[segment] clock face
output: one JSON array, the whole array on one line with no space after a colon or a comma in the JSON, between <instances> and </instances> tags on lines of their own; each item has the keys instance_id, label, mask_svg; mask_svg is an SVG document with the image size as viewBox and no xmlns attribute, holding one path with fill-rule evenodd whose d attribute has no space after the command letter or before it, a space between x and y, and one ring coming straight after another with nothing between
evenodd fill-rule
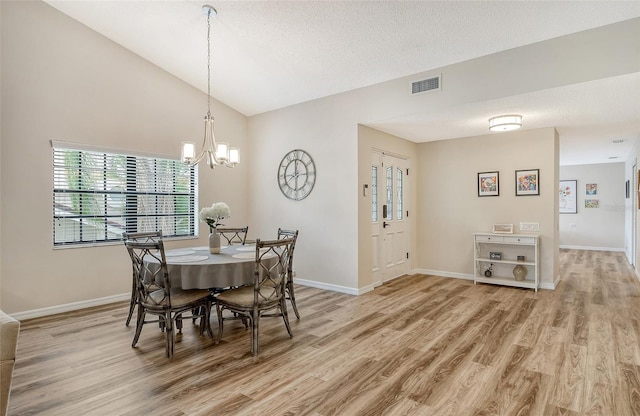
<instances>
[{"instance_id":1,"label":"clock face","mask_svg":"<svg viewBox=\"0 0 640 416\"><path fill-rule=\"evenodd\" d=\"M279 166L278 173L278 180L279 186L283 194L288 198L294 200L301 200L307 197L314 187L316 175L316 171L314 161L308 153L302 150L297 149L291 151L284 156Z\"/></svg>"}]
</instances>

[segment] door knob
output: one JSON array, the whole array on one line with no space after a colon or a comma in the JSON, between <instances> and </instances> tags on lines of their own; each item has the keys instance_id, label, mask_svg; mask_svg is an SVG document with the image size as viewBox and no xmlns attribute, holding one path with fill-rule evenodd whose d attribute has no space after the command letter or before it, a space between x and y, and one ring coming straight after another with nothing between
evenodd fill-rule
<instances>
[{"instance_id":1,"label":"door knob","mask_svg":"<svg viewBox=\"0 0 640 416\"><path fill-rule=\"evenodd\" d=\"M392 224L390 224L385 221L383 221L383 228L385 228L391 225Z\"/></svg>"}]
</instances>

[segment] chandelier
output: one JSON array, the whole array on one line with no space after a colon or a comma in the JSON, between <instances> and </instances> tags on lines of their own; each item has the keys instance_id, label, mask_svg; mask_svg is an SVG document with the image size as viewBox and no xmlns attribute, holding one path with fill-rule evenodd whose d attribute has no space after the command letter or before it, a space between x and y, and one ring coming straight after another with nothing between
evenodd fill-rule
<instances>
[{"instance_id":1,"label":"chandelier","mask_svg":"<svg viewBox=\"0 0 640 416\"><path fill-rule=\"evenodd\" d=\"M208 100L208 110L204 120L205 132L201 150L196 155L196 150L195 143L186 141L182 142L182 147L181 158L182 162L191 165L198 164L204 157L208 166L212 169L219 165L223 165L229 167L235 167L240 161L239 149L230 147L228 143L217 143L214 134L214 119L211 113L211 63L210 20L217 15L217 11L212 7L205 4L202 8L203 13L207 15L207 68L208 86L207 90Z\"/></svg>"}]
</instances>

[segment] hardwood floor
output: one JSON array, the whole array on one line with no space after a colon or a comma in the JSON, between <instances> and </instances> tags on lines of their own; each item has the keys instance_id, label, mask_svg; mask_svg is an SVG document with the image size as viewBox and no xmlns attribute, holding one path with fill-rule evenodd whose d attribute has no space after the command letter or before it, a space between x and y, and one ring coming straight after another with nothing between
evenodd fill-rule
<instances>
[{"instance_id":1,"label":"hardwood floor","mask_svg":"<svg viewBox=\"0 0 640 416\"><path fill-rule=\"evenodd\" d=\"M474 285L471 281L416 275L399 278L367 294L357 297L300 286L295 287L302 320L291 319L294 337L290 340L280 318L262 318L259 357L250 355L250 333L238 322L226 321L222 344L216 346L212 339L198 336L198 327L186 321L172 360L166 360L162 335L152 323L144 328L137 348L130 347L135 328L124 326L129 302L22 322L9 409L9 415L315 415L640 415L640 284L622 253L561 250L561 281L556 291L538 291L487 285Z\"/></svg>"}]
</instances>

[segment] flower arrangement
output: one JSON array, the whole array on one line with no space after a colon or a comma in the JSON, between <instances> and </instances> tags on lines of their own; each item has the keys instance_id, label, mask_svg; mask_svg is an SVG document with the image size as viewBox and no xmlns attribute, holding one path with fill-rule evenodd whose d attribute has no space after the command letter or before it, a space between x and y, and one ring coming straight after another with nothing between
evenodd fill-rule
<instances>
[{"instance_id":1,"label":"flower arrangement","mask_svg":"<svg viewBox=\"0 0 640 416\"><path fill-rule=\"evenodd\" d=\"M222 202L218 202L213 204L209 207L202 208L199 214L199 219L202 221L207 223L212 231L219 225L221 220L231 216L230 208L226 203Z\"/></svg>"}]
</instances>

